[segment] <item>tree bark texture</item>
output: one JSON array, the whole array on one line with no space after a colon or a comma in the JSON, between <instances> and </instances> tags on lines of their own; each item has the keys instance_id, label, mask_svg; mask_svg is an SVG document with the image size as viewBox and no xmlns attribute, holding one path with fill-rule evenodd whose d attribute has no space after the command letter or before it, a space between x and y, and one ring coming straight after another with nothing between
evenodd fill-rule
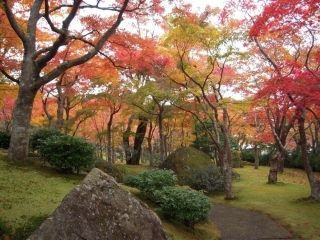
<instances>
[{"instance_id":1,"label":"tree bark texture","mask_svg":"<svg viewBox=\"0 0 320 240\"><path fill-rule=\"evenodd\" d=\"M132 155L128 164L133 165L139 165L140 161L142 146L143 141L146 133L148 120L145 118L141 117L140 119L139 117L139 124L138 124L135 136L133 151Z\"/></svg>"},{"instance_id":2,"label":"tree bark texture","mask_svg":"<svg viewBox=\"0 0 320 240\"><path fill-rule=\"evenodd\" d=\"M300 138L300 142L299 142L301 149L301 155L306 173L308 178L309 184L311 189L311 193L310 197L315 200L320 201L320 182L316 177L312 169L308 155L308 150L306 134L305 129L305 114L303 110L300 110L299 116L298 119L298 126Z\"/></svg>"}]
</instances>

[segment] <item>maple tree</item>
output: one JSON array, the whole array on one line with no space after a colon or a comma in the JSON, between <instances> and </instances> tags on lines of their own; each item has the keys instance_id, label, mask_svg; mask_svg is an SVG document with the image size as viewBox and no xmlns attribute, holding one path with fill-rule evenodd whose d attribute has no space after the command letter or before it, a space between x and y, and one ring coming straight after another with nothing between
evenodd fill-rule
<instances>
[{"instance_id":1,"label":"maple tree","mask_svg":"<svg viewBox=\"0 0 320 240\"><path fill-rule=\"evenodd\" d=\"M163 45L167 46L169 52L176 61L177 69L170 67L164 76L168 78L176 85L179 96L173 103L176 107L194 116L203 126L206 130L216 150L218 161L222 167L224 174L226 199L234 199L234 194L232 188L232 168L230 138L230 121L227 102L231 100L224 97L222 89L230 84L234 76L234 70L228 65L236 56L237 49L233 46L237 35L231 31L234 23L231 21L227 27L218 27L210 25L207 21L209 17L215 12L211 9L207 9L202 15L191 14L187 6L184 8L179 8L175 10L174 14L169 20L169 31ZM207 129L204 123L206 120L210 121L213 127L213 131Z\"/></svg>"},{"instance_id":2,"label":"maple tree","mask_svg":"<svg viewBox=\"0 0 320 240\"><path fill-rule=\"evenodd\" d=\"M319 104L319 90L318 85L320 78L319 65L320 67L318 41L319 31L318 10L320 6L319 1L311 1L296 0L294 1L271 1L264 7L263 11L254 21L250 34L264 58L270 65L273 69L271 76L258 94L264 94L273 93L275 104L285 107L278 108L282 112L278 119L273 119L274 124L278 123L287 125L280 126L280 134L276 126L273 134L276 136L278 145L282 148L289 128L295 123L298 125L299 139L298 143L301 149L304 165L309 181L311 189L311 197L318 200L320 199L320 184L312 170L308 156L308 142L305 129L306 116L308 111L318 120L318 116L314 110ZM294 112L290 120L286 121L288 108ZM277 45L277 50L272 52L270 48L273 45ZM270 117L270 110L268 114Z\"/></svg>"},{"instance_id":3,"label":"maple tree","mask_svg":"<svg viewBox=\"0 0 320 240\"><path fill-rule=\"evenodd\" d=\"M71 2L53 1L44 0L15 2L15 1L3 0L2 6L11 28L22 42L21 57L19 61L21 65L19 73L10 75L7 69L3 63L0 70L11 80L19 84L19 91L13 115L13 124L9 154L9 158L22 161L26 160L28 149L29 127L34 99L37 92L43 85L52 81L71 68L84 63L91 59L98 54L108 55L103 53L105 47L110 49L110 44L105 44L116 31L124 17L130 17L136 14L145 16L147 11L149 13L161 11L160 2L155 0L150 2L125 0L123 1L117 1L113 4L109 5L104 1L96 1L96 3L87 3L81 0L76 0ZM82 46L80 56L70 53L66 60L54 66L50 66L50 61L54 59L62 48L79 42ZM81 12L87 9L108 12L100 16L95 14L81 15ZM85 29L78 30L72 25L77 19L85 25ZM48 38L43 41L38 34L42 30L48 32ZM23 9L18 20L15 14L21 9ZM47 72L46 66L50 69Z\"/></svg>"}]
</instances>

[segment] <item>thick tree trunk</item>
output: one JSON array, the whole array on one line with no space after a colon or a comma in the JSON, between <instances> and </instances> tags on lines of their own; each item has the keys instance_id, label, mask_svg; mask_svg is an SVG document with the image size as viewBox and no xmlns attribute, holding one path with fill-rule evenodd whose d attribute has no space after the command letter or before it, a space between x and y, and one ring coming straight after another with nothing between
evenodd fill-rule
<instances>
[{"instance_id":1,"label":"thick tree trunk","mask_svg":"<svg viewBox=\"0 0 320 240\"><path fill-rule=\"evenodd\" d=\"M147 119L141 117L139 120L139 123L136 132L135 136L133 152L129 162L128 164L133 165L139 165L140 161L142 146L143 141L146 133L147 125L148 122Z\"/></svg>"},{"instance_id":2,"label":"thick tree trunk","mask_svg":"<svg viewBox=\"0 0 320 240\"><path fill-rule=\"evenodd\" d=\"M36 91L29 90L24 88L20 87L13 113L13 120L11 137L9 151L8 155L9 159L22 162L27 160L29 148L29 130L34 100L36 93Z\"/></svg>"},{"instance_id":3,"label":"thick tree trunk","mask_svg":"<svg viewBox=\"0 0 320 240\"><path fill-rule=\"evenodd\" d=\"M226 200L230 200L235 199L235 196L233 191L232 182L232 159L230 143L229 136L229 131L228 131L226 126L228 126L227 110L225 108L223 111L223 116L224 124L221 128L221 132L223 136L223 147L222 152L219 153L220 162L222 163L222 167L224 176L225 198Z\"/></svg>"},{"instance_id":4,"label":"thick tree trunk","mask_svg":"<svg viewBox=\"0 0 320 240\"><path fill-rule=\"evenodd\" d=\"M226 200L231 200L235 198L232 187L232 169L231 154L231 150L226 148L225 148L224 152L219 154L219 158L221 163L222 163L222 167L224 178L225 197Z\"/></svg>"},{"instance_id":5,"label":"thick tree trunk","mask_svg":"<svg viewBox=\"0 0 320 240\"><path fill-rule=\"evenodd\" d=\"M298 120L298 125L300 138L300 142L299 142L301 149L301 155L304 165L304 166L308 179L311 190L311 195L310 197L315 200L320 201L320 182L316 177L314 173L310 164L310 159L309 161L308 155L307 140L305 130L305 123L304 114L303 110L300 110L300 112Z\"/></svg>"},{"instance_id":6,"label":"thick tree trunk","mask_svg":"<svg viewBox=\"0 0 320 240\"><path fill-rule=\"evenodd\" d=\"M259 155L259 149L257 145L257 143L254 148L254 156L255 160L254 164L254 168L257 169L259 168L260 156L259 157L260 153Z\"/></svg>"},{"instance_id":7,"label":"thick tree trunk","mask_svg":"<svg viewBox=\"0 0 320 240\"><path fill-rule=\"evenodd\" d=\"M284 151L280 146L276 147L278 148L278 153L279 151L277 162L277 169L278 173L283 173L284 171L285 160L287 157L286 151L285 153ZM283 147L285 144L286 143L282 143Z\"/></svg>"},{"instance_id":8,"label":"thick tree trunk","mask_svg":"<svg viewBox=\"0 0 320 240\"><path fill-rule=\"evenodd\" d=\"M268 182L269 184L273 184L277 183L278 166L278 159L280 156L279 152L278 154L277 152L274 156L272 153L272 156L270 160L270 166L268 178Z\"/></svg>"},{"instance_id":9,"label":"thick tree trunk","mask_svg":"<svg viewBox=\"0 0 320 240\"><path fill-rule=\"evenodd\" d=\"M131 158L130 141L131 127L133 120L133 116L130 116L127 127L124 133L123 134L123 145L125 156L125 160L128 165L129 163Z\"/></svg>"}]
</instances>

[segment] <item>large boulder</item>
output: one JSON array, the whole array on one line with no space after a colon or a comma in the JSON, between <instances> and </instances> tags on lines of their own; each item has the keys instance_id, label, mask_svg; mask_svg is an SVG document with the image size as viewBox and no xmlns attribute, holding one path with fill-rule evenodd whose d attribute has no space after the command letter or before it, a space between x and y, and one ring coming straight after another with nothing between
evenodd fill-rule
<instances>
[{"instance_id":1,"label":"large boulder","mask_svg":"<svg viewBox=\"0 0 320 240\"><path fill-rule=\"evenodd\" d=\"M148 240L155 239L159 240L166 239L165 233L161 225L161 223L157 215L144 204L135 198L129 193L121 189L113 178L99 170L94 168L87 176L80 185L71 191L64 199L61 204L48 219L44 221L40 227L27 239L32 240L78 240L82 239L93 240Z\"/></svg>"},{"instance_id":2,"label":"large boulder","mask_svg":"<svg viewBox=\"0 0 320 240\"><path fill-rule=\"evenodd\" d=\"M209 155L192 147L183 147L178 149L169 155L165 161L161 164L161 168L170 169L174 171L177 175L180 182L184 179L189 177L192 171L198 170L202 169L206 167L212 167L214 164L213 160L211 159Z\"/></svg>"}]
</instances>

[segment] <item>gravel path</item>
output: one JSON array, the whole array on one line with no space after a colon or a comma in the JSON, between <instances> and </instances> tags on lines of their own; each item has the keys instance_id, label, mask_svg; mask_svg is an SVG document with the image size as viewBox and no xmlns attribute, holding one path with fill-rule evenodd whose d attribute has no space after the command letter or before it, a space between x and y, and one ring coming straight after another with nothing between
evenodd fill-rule
<instances>
[{"instance_id":1,"label":"gravel path","mask_svg":"<svg viewBox=\"0 0 320 240\"><path fill-rule=\"evenodd\" d=\"M237 208L231 206L220 204L214 204L214 206L210 213L210 220L216 224L221 232L221 236L222 240L266 240L289 239L296 239L298 238L293 238L290 232L267 216L263 214L253 211Z\"/></svg>"}]
</instances>

